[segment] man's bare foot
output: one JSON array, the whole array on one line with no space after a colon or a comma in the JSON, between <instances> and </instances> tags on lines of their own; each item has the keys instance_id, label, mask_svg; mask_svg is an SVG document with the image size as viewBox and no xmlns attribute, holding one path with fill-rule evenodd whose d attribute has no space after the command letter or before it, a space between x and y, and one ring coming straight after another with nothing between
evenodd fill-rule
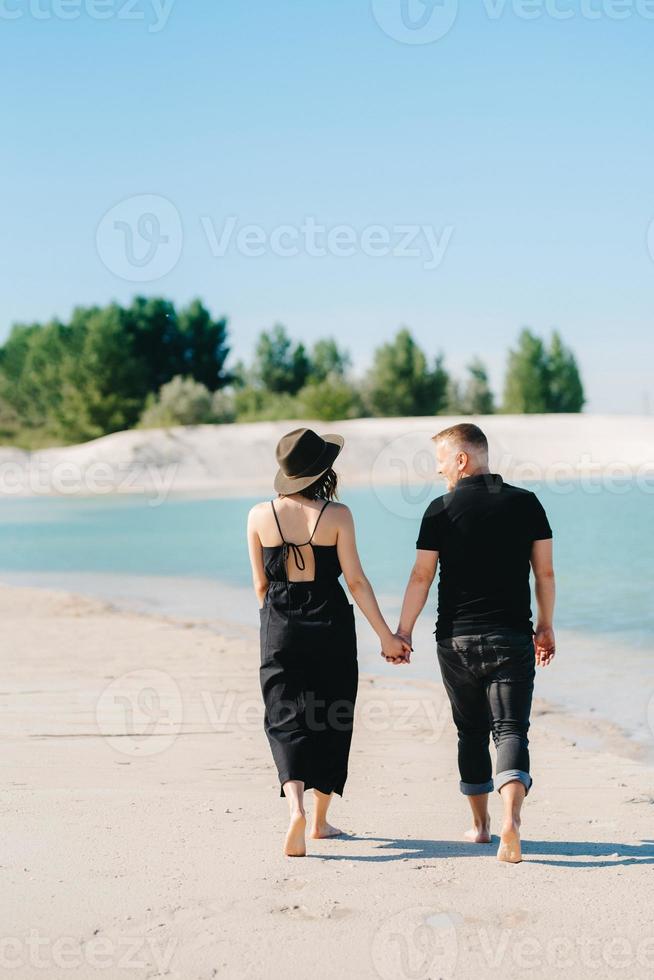
<instances>
[{"instance_id":1,"label":"man's bare foot","mask_svg":"<svg viewBox=\"0 0 654 980\"><path fill-rule=\"evenodd\" d=\"M491 843L490 824L490 818L488 818L484 824L476 828L476 826L464 833L464 839L471 843L480 844L486 844Z\"/></svg>"},{"instance_id":2,"label":"man's bare foot","mask_svg":"<svg viewBox=\"0 0 654 980\"><path fill-rule=\"evenodd\" d=\"M284 855L291 857L302 857L306 855L305 831L306 831L306 818L304 813L299 812L291 818L284 845Z\"/></svg>"},{"instance_id":3,"label":"man's bare foot","mask_svg":"<svg viewBox=\"0 0 654 980\"><path fill-rule=\"evenodd\" d=\"M343 831L333 826L326 822L313 826L310 835L312 839L325 839L339 836L343 834Z\"/></svg>"},{"instance_id":4,"label":"man's bare foot","mask_svg":"<svg viewBox=\"0 0 654 980\"><path fill-rule=\"evenodd\" d=\"M519 831L520 825L518 822L503 824L497 856L498 861L509 863L518 863L522 862L521 844Z\"/></svg>"}]
</instances>

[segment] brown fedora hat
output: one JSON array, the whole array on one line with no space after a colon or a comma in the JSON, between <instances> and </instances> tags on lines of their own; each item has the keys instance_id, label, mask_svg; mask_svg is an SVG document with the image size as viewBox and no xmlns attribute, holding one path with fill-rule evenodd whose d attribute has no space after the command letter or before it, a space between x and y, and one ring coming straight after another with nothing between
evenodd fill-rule
<instances>
[{"instance_id":1,"label":"brown fedora hat","mask_svg":"<svg viewBox=\"0 0 654 980\"><path fill-rule=\"evenodd\" d=\"M336 434L319 435L310 428L299 428L288 433L281 438L276 448L276 456L279 466L274 482L274 489L281 494L291 494L302 490L309 486L330 468L341 450L344 443L343 437Z\"/></svg>"}]
</instances>

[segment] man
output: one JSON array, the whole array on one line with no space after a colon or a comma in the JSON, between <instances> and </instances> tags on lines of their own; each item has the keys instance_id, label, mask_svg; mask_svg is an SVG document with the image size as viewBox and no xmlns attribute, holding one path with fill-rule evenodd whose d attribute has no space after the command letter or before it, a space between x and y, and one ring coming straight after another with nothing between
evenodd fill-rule
<instances>
[{"instance_id":1,"label":"man","mask_svg":"<svg viewBox=\"0 0 654 980\"><path fill-rule=\"evenodd\" d=\"M535 665L547 666L555 655L555 641L552 627L555 591L552 557L552 532L543 508L534 493L505 484L500 475L489 473L487 437L475 424L458 424L440 432L434 437L439 472L446 480L448 492L431 503L424 514L418 538L416 560L406 589L397 634L409 644L415 623L424 606L440 560L438 616L436 632L438 660L458 733L458 756L461 792L467 796L472 811L473 827L464 837L474 843L491 843L487 795L496 786L505 807L497 859L515 864L521 861L520 818L522 803L532 784L527 744ZM538 616L535 634L531 621L529 569L534 571ZM489 742L491 732L497 749L497 773L493 784ZM410 653L394 662L409 662Z\"/></svg>"}]
</instances>

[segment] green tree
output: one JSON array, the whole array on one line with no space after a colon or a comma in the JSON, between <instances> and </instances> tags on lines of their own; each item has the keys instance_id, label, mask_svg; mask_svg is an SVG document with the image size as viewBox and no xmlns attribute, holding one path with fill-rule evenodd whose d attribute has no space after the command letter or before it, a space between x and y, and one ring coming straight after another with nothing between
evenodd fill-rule
<instances>
[{"instance_id":1,"label":"green tree","mask_svg":"<svg viewBox=\"0 0 654 980\"><path fill-rule=\"evenodd\" d=\"M505 381L503 411L517 413L541 413L580 412L585 402L583 387L577 362L573 354L564 344L558 332L554 331L547 349L541 340L525 328L519 337L517 350L509 352L508 366Z\"/></svg>"},{"instance_id":2,"label":"green tree","mask_svg":"<svg viewBox=\"0 0 654 980\"><path fill-rule=\"evenodd\" d=\"M236 417L234 398L234 389L231 387L224 387L212 393L212 408L213 422L222 424L235 422Z\"/></svg>"},{"instance_id":3,"label":"green tree","mask_svg":"<svg viewBox=\"0 0 654 980\"><path fill-rule=\"evenodd\" d=\"M317 419L325 421L335 421L361 416L363 409L361 397L357 390L346 380L337 374L331 374L322 380L313 381L302 388L297 397L299 413L303 418Z\"/></svg>"},{"instance_id":4,"label":"green tree","mask_svg":"<svg viewBox=\"0 0 654 980\"><path fill-rule=\"evenodd\" d=\"M320 339L315 343L311 352L311 379L317 381L325 381L329 376L344 378L351 366L351 360L348 352L340 349L333 338Z\"/></svg>"},{"instance_id":5,"label":"green tree","mask_svg":"<svg viewBox=\"0 0 654 980\"><path fill-rule=\"evenodd\" d=\"M296 397L286 392L271 392L259 386L246 385L240 388L235 388L233 402L236 421L242 422L259 421L272 421L298 418L300 414Z\"/></svg>"},{"instance_id":6,"label":"green tree","mask_svg":"<svg viewBox=\"0 0 654 980\"><path fill-rule=\"evenodd\" d=\"M229 353L227 342L227 319L214 320L201 302L197 299L178 312L172 302L159 298L136 297L130 306L124 311L126 332L130 335L133 356L141 362L141 394L144 399L148 393L160 391L161 386L177 376L191 377L205 385L211 392L228 383L231 379L224 366Z\"/></svg>"},{"instance_id":7,"label":"green tree","mask_svg":"<svg viewBox=\"0 0 654 980\"><path fill-rule=\"evenodd\" d=\"M303 343L293 344L284 327L277 324L270 333L262 332L256 346L252 373L255 383L272 393L296 394L308 380L311 366Z\"/></svg>"},{"instance_id":8,"label":"green tree","mask_svg":"<svg viewBox=\"0 0 654 980\"><path fill-rule=\"evenodd\" d=\"M467 367L469 376L462 394L462 414L471 415L485 415L494 413L494 400L485 366L479 358L475 358Z\"/></svg>"},{"instance_id":9,"label":"green tree","mask_svg":"<svg viewBox=\"0 0 654 980\"><path fill-rule=\"evenodd\" d=\"M584 391L577 362L572 352L565 347L558 332L554 330L548 351L548 386L547 411L554 413L578 413L582 411L585 401Z\"/></svg>"},{"instance_id":10,"label":"green tree","mask_svg":"<svg viewBox=\"0 0 654 980\"><path fill-rule=\"evenodd\" d=\"M143 401L149 393L159 391L161 386L177 375L191 373L185 370L184 357L184 348L180 332L177 312L173 303L161 298L136 297L130 306L124 310L125 330L132 355L140 364L140 381L138 393Z\"/></svg>"},{"instance_id":11,"label":"green tree","mask_svg":"<svg viewBox=\"0 0 654 980\"><path fill-rule=\"evenodd\" d=\"M450 375L446 391L444 411L446 415L458 415L465 414L464 407L464 399L461 382Z\"/></svg>"},{"instance_id":12,"label":"green tree","mask_svg":"<svg viewBox=\"0 0 654 980\"><path fill-rule=\"evenodd\" d=\"M178 323L181 342L181 361L179 368L183 367L185 372L212 392L224 386L232 380L230 374L226 371L225 364L230 351L227 341L227 318L213 320L209 312L197 298L187 308L180 310Z\"/></svg>"},{"instance_id":13,"label":"green tree","mask_svg":"<svg viewBox=\"0 0 654 980\"><path fill-rule=\"evenodd\" d=\"M548 411L548 358L542 341L526 328L519 335L517 349L509 351L504 390L503 411L507 413L543 413Z\"/></svg>"},{"instance_id":14,"label":"green tree","mask_svg":"<svg viewBox=\"0 0 654 980\"><path fill-rule=\"evenodd\" d=\"M61 398L60 369L71 334L69 329L60 322L55 320L43 325L15 325L3 349L0 364L2 375L0 390L4 399L15 412L20 421L20 425L31 432L38 431L55 436L56 426L54 412Z\"/></svg>"},{"instance_id":15,"label":"green tree","mask_svg":"<svg viewBox=\"0 0 654 980\"><path fill-rule=\"evenodd\" d=\"M442 411L446 403L448 379L442 356L437 357L431 369L426 358L407 328L399 330L392 342L383 345L374 352L373 363L366 380L366 397L373 414L384 416L434 415Z\"/></svg>"},{"instance_id":16,"label":"green tree","mask_svg":"<svg viewBox=\"0 0 654 980\"><path fill-rule=\"evenodd\" d=\"M20 429L20 424L18 416L13 406L0 395L0 440L12 442L16 437Z\"/></svg>"},{"instance_id":17,"label":"green tree","mask_svg":"<svg viewBox=\"0 0 654 980\"><path fill-rule=\"evenodd\" d=\"M202 304L196 300L178 314L173 304L165 300L137 297L127 309L114 303L104 307L78 307L66 325L56 320L46 324L15 325L0 352L0 396L18 419L19 430L16 439L26 445L44 444L48 441L88 439L136 424L148 396L177 375L190 376L214 393L232 379L224 367L228 353L226 320L213 320Z\"/></svg>"},{"instance_id":18,"label":"green tree","mask_svg":"<svg viewBox=\"0 0 654 980\"><path fill-rule=\"evenodd\" d=\"M123 310L115 304L105 308L75 311L70 329L71 337L60 363L58 373L60 395L51 413L56 421L58 432L64 440L77 441L95 438L107 433L131 427L137 422L142 405L140 393L141 365L131 352L129 338L125 332Z\"/></svg>"},{"instance_id":19,"label":"green tree","mask_svg":"<svg viewBox=\"0 0 654 980\"><path fill-rule=\"evenodd\" d=\"M212 394L205 385L191 378L185 378L178 375L162 386L158 394L149 394L139 425L143 428L167 427L179 425L197 425L214 421L214 408Z\"/></svg>"},{"instance_id":20,"label":"green tree","mask_svg":"<svg viewBox=\"0 0 654 980\"><path fill-rule=\"evenodd\" d=\"M25 366L29 357L35 334L44 328L38 324L15 324L12 328L8 338L4 345L0 350L0 390L7 405L26 423L29 410L34 407L32 400L32 392L27 390Z\"/></svg>"},{"instance_id":21,"label":"green tree","mask_svg":"<svg viewBox=\"0 0 654 980\"><path fill-rule=\"evenodd\" d=\"M494 410L494 402L493 395L490 389L487 372L483 363L479 358L475 358L467 367L468 377L464 384L451 377L448 384L446 402L446 413L453 415L479 415L492 414Z\"/></svg>"}]
</instances>

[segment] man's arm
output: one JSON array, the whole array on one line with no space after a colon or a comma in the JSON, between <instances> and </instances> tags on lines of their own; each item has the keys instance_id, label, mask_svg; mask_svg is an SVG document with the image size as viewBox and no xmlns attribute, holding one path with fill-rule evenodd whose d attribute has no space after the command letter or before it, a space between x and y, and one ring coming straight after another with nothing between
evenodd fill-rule
<instances>
[{"instance_id":1,"label":"man's arm","mask_svg":"<svg viewBox=\"0 0 654 980\"><path fill-rule=\"evenodd\" d=\"M538 615L534 639L536 663L541 666L548 666L555 654L555 640L553 628L553 617L555 601L555 581L552 554L552 538L533 541L530 559L535 581L535 589Z\"/></svg>"},{"instance_id":2,"label":"man's arm","mask_svg":"<svg viewBox=\"0 0 654 980\"><path fill-rule=\"evenodd\" d=\"M435 576L438 562L438 551L418 549L416 553L416 559L407 586L404 597L397 634L410 645L412 633L415 623L427 600L431 586ZM410 662L410 650L405 654L406 662Z\"/></svg>"}]
</instances>

